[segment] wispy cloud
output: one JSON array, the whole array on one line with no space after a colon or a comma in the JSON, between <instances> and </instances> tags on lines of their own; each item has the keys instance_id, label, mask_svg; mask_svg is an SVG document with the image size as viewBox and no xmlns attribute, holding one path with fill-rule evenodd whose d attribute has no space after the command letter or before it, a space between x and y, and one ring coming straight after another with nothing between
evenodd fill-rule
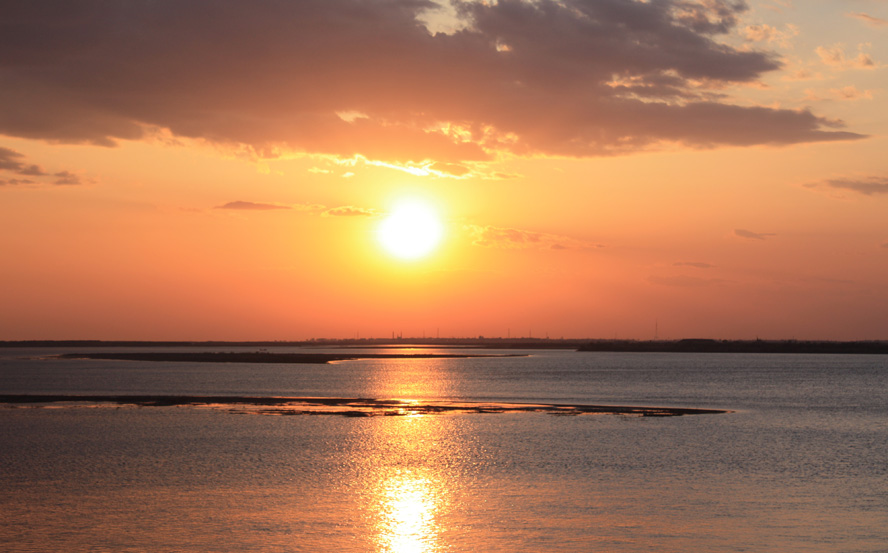
<instances>
[{"instance_id":1,"label":"wispy cloud","mask_svg":"<svg viewBox=\"0 0 888 553\"><path fill-rule=\"evenodd\" d=\"M18 175L37 178L52 177L57 179L51 184L62 185L81 185L81 177L67 170L54 173L48 172L38 165L26 162L24 155L9 148L0 147L0 170ZM0 183L5 185L36 184L45 184L45 181L40 181L29 178L24 179L18 178L3 179Z\"/></svg>"},{"instance_id":2,"label":"wispy cloud","mask_svg":"<svg viewBox=\"0 0 888 553\"><path fill-rule=\"evenodd\" d=\"M776 53L731 46L722 38L735 33L748 5L742 0L669 0L624 2L575 0L501 0L497 2L457 2L453 33L432 33L423 25L427 12L438 5L430 0L357 1L353 0L274 1L220 4L214 0L131 2L79 2L50 0L22 3L0 23L4 86L0 89L0 133L17 137L112 146L122 139L140 139L158 127L171 135L246 147L272 155L281 149L402 163L434 160L452 164L496 159L502 153L523 156L551 155L581 157L634 153L674 144L700 148L860 139L861 135L842 130L842 124L808 111L745 106L724 95L731 84L752 84L782 67ZM865 53L850 59L833 47L822 50L825 62L837 65L876 65ZM748 30L751 39L777 43L779 34L764 27ZM440 172L458 177L463 171L453 164Z\"/></svg>"},{"instance_id":3,"label":"wispy cloud","mask_svg":"<svg viewBox=\"0 0 888 553\"><path fill-rule=\"evenodd\" d=\"M215 209L251 211L264 211L289 210L309 213L326 217L351 217L372 216L379 215L378 211L373 209L349 205L330 208L320 204L303 203L291 204L268 203L245 201L238 200L226 203L215 207Z\"/></svg>"},{"instance_id":4,"label":"wispy cloud","mask_svg":"<svg viewBox=\"0 0 888 553\"><path fill-rule=\"evenodd\" d=\"M815 51L823 63L837 70L860 69L875 69L881 66L868 54L863 50L868 46L864 44L859 45L857 55L853 57L849 57L845 52L845 47L841 44L836 44L828 47L818 47Z\"/></svg>"},{"instance_id":5,"label":"wispy cloud","mask_svg":"<svg viewBox=\"0 0 888 553\"><path fill-rule=\"evenodd\" d=\"M61 171L54 174L57 178L54 182L55 185L81 185L81 180L79 176L68 171Z\"/></svg>"},{"instance_id":6,"label":"wispy cloud","mask_svg":"<svg viewBox=\"0 0 888 553\"><path fill-rule=\"evenodd\" d=\"M474 245L493 248L522 249L532 248L537 249L562 250L587 250L604 247L603 245L588 241L565 236L520 229L489 226L467 225L464 227L469 231Z\"/></svg>"},{"instance_id":7,"label":"wispy cloud","mask_svg":"<svg viewBox=\"0 0 888 553\"><path fill-rule=\"evenodd\" d=\"M754 42L762 42L770 44L775 44L787 48L791 47L792 39L798 35L800 31L795 25L788 25L782 30L766 24L760 24L746 26L743 34L747 41Z\"/></svg>"},{"instance_id":8,"label":"wispy cloud","mask_svg":"<svg viewBox=\"0 0 888 553\"><path fill-rule=\"evenodd\" d=\"M848 101L871 100L875 97L872 90L865 90L861 91L852 85L838 89L836 88L830 89L826 92L817 92L812 89L806 90L804 100L810 102L814 102L827 100L832 101Z\"/></svg>"},{"instance_id":9,"label":"wispy cloud","mask_svg":"<svg viewBox=\"0 0 888 553\"><path fill-rule=\"evenodd\" d=\"M261 211L274 210L291 209L291 206L278 204L266 203L261 203L246 201L233 201L216 207L216 209L239 210L252 210Z\"/></svg>"},{"instance_id":10,"label":"wispy cloud","mask_svg":"<svg viewBox=\"0 0 888 553\"><path fill-rule=\"evenodd\" d=\"M10 179L0 179L0 185L24 185L37 184L36 182L30 179L21 179L14 178Z\"/></svg>"},{"instance_id":11,"label":"wispy cloud","mask_svg":"<svg viewBox=\"0 0 888 553\"><path fill-rule=\"evenodd\" d=\"M849 16L847 17L855 18L859 20L872 27L880 28L888 26L888 20L887 20L872 16L868 14L860 12L852 12L845 15Z\"/></svg>"},{"instance_id":12,"label":"wispy cloud","mask_svg":"<svg viewBox=\"0 0 888 553\"><path fill-rule=\"evenodd\" d=\"M846 190L869 196L888 194L888 177L878 176L869 176L867 177L841 178L828 179L818 182L805 184L805 188L818 189L825 189Z\"/></svg>"},{"instance_id":13,"label":"wispy cloud","mask_svg":"<svg viewBox=\"0 0 888 553\"><path fill-rule=\"evenodd\" d=\"M765 240L770 237L777 235L773 233L764 233L754 232L749 230L743 229L736 229L732 232L734 236L740 238L754 240Z\"/></svg>"},{"instance_id":14,"label":"wispy cloud","mask_svg":"<svg viewBox=\"0 0 888 553\"><path fill-rule=\"evenodd\" d=\"M379 213L375 210L361 207L351 206L341 206L333 208L325 210L322 214L322 216L349 217L357 217L374 216Z\"/></svg>"},{"instance_id":15,"label":"wispy cloud","mask_svg":"<svg viewBox=\"0 0 888 553\"><path fill-rule=\"evenodd\" d=\"M0 147L0 170L9 171L18 174L28 176L45 176L47 173L37 165L33 164L27 164L23 161L25 157L24 155L8 148Z\"/></svg>"}]
</instances>

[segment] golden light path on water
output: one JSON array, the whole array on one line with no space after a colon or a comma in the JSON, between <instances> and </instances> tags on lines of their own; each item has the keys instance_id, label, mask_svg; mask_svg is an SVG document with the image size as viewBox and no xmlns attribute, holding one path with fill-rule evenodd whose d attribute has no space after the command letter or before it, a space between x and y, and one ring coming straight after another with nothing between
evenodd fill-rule
<instances>
[{"instance_id":1,"label":"golden light path on water","mask_svg":"<svg viewBox=\"0 0 888 553\"><path fill-rule=\"evenodd\" d=\"M452 493L459 485L455 476L446 469L449 464L441 458L452 459L459 456L460 444L454 443L451 417L409 414L404 416L386 417L373 427L373 440L380 448L378 458L371 460L374 483L370 492L370 515L376 550L385 553L429 553L443 550L442 533L446 531L444 519L448 518ZM440 385L434 374L440 370L438 362L424 361L420 363L387 362L379 364L375 385L379 394L385 396L394 394L404 398L435 396L441 394Z\"/></svg>"},{"instance_id":2,"label":"golden light path on water","mask_svg":"<svg viewBox=\"0 0 888 553\"><path fill-rule=\"evenodd\" d=\"M381 501L377 540L380 551L396 553L416 553L440 550L438 539L439 531L436 518L440 500L438 492L430 479L411 470L401 474L395 475L382 483L379 497Z\"/></svg>"}]
</instances>

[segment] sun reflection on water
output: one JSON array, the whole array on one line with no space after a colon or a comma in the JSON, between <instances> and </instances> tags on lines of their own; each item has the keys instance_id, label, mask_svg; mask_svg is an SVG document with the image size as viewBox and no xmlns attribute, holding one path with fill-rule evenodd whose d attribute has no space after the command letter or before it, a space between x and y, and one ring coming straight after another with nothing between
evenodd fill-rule
<instances>
[{"instance_id":1,"label":"sun reflection on water","mask_svg":"<svg viewBox=\"0 0 888 553\"><path fill-rule=\"evenodd\" d=\"M395 475L383 482L380 493L380 504L377 540L380 551L395 553L414 553L439 551L436 516L439 506L439 499L432 481L424 476L408 472Z\"/></svg>"},{"instance_id":2,"label":"sun reflection on water","mask_svg":"<svg viewBox=\"0 0 888 553\"><path fill-rule=\"evenodd\" d=\"M431 553L443 551L453 522L454 494L461 485L451 468L461 454L462 444L453 438L455 421L452 417L430 416L411 409L410 402L419 398L438 399L447 395L442 374L447 371L442 360L412 359L407 361L395 360L377 364L371 391L372 397L397 398L407 402L396 416L380 417L367 421L363 464L368 470L363 493L365 514L370 538L376 551L387 553Z\"/></svg>"}]
</instances>

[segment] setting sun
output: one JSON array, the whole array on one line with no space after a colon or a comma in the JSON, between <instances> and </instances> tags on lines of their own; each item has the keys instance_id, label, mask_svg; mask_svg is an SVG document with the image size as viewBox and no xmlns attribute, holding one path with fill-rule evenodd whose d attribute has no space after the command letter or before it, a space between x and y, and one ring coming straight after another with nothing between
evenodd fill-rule
<instances>
[{"instance_id":1,"label":"setting sun","mask_svg":"<svg viewBox=\"0 0 888 553\"><path fill-rule=\"evenodd\" d=\"M397 203L389 214L380 224L377 230L377 239L386 252L398 258L406 260L415 260L426 256L433 252L440 243L444 234L444 227L437 212L431 205L424 201L415 199L409 199Z\"/></svg>"}]
</instances>

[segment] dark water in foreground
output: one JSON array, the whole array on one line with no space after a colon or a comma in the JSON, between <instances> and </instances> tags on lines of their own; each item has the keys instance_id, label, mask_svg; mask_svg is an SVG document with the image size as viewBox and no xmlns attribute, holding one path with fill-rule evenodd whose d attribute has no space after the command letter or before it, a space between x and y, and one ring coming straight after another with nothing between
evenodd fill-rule
<instances>
[{"instance_id":1,"label":"dark water in foreground","mask_svg":"<svg viewBox=\"0 0 888 553\"><path fill-rule=\"evenodd\" d=\"M564 417L537 413L467 414L379 417L239 415L200 407L55 406L44 408L0 408L0 551L149 551L218 552L361 551L870 552L888 552L888 356L540 353L525 358L352 361L333 365L260 365L21 359L41 352L0 349L0 393L270 395L705 407L733 410L731 414L652 418L605 415Z\"/></svg>"}]
</instances>

